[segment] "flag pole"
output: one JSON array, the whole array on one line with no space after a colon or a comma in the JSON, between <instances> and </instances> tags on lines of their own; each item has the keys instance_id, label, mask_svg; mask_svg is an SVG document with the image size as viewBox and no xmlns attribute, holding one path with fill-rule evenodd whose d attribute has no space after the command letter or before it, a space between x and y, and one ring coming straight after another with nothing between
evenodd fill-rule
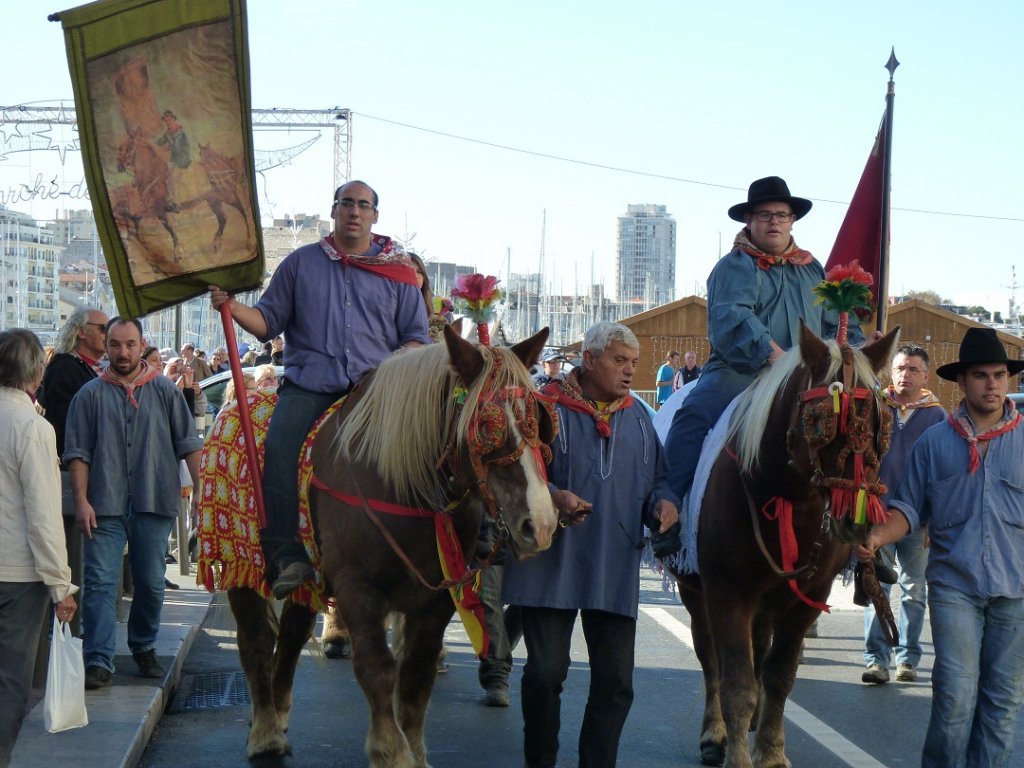
<instances>
[{"instance_id":1,"label":"flag pole","mask_svg":"<svg viewBox=\"0 0 1024 768\"><path fill-rule=\"evenodd\" d=\"M876 317L876 328L881 331L884 329L888 299L889 224L890 214L890 194L893 115L895 87L893 78L895 69L899 66L893 47L888 61L885 67L889 73L889 78L887 90L884 135L883 176L880 249L878 275Z\"/></svg>"},{"instance_id":2,"label":"flag pole","mask_svg":"<svg viewBox=\"0 0 1024 768\"><path fill-rule=\"evenodd\" d=\"M233 321L230 311L230 300L221 303L220 311L236 396L237 408L245 442L246 454L258 520L261 530L266 528L266 517L262 483L262 475L257 448L255 443L244 378L241 367Z\"/></svg>"}]
</instances>

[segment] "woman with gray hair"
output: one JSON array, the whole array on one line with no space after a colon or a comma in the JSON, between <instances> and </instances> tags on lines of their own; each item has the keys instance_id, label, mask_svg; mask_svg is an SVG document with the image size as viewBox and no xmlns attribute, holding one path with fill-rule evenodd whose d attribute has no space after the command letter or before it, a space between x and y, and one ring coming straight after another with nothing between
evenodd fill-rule
<instances>
[{"instance_id":1,"label":"woman with gray hair","mask_svg":"<svg viewBox=\"0 0 1024 768\"><path fill-rule=\"evenodd\" d=\"M35 411L32 396L42 381L44 353L37 336L23 328L0 332L0 527L5 533L0 539L0 767L8 766L30 692L38 639L52 601L60 621L69 621L77 608L72 595L78 590L71 582L61 518L61 491L54 428Z\"/></svg>"}]
</instances>

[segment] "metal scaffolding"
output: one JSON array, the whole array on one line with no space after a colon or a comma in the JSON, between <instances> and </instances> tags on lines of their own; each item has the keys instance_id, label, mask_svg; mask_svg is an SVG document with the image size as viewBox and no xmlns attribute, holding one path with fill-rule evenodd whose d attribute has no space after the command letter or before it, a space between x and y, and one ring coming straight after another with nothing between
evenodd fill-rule
<instances>
[{"instance_id":1,"label":"metal scaffolding","mask_svg":"<svg viewBox=\"0 0 1024 768\"><path fill-rule=\"evenodd\" d=\"M349 109L337 108L323 110L275 109L252 109L253 129L302 128L315 127L332 129L334 136L334 187L342 186L351 176L352 114ZM21 138L28 140L37 133L33 126L77 125L75 108L63 106L47 107L28 105L0 107L0 144L7 143L8 133L4 126L15 126L10 139ZM31 148L27 145L17 150ZM76 138L74 149L78 149Z\"/></svg>"}]
</instances>

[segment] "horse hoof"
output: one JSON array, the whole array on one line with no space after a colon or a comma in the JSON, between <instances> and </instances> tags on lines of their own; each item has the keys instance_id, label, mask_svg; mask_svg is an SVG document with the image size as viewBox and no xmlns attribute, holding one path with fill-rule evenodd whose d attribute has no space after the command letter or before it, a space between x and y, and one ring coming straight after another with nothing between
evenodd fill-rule
<instances>
[{"instance_id":1,"label":"horse hoof","mask_svg":"<svg viewBox=\"0 0 1024 768\"><path fill-rule=\"evenodd\" d=\"M290 748L285 754L273 754L265 753L252 756L249 760L249 764L250 768L294 768L294 763L291 756Z\"/></svg>"},{"instance_id":2,"label":"horse hoof","mask_svg":"<svg viewBox=\"0 0 1024 768\"><path fill-rule=\"evenodd\" d=\"M341 638L341 639L326 641L324 644L324 652L327 657L333 659L346 659L351 658L352 653L351 642L348 638Z\"/></svg>"},{"instance_id":3,"label":"horse hoof","mask_svg":"<svg viewBox=\"0 0 1024 768\"><path fill-rule=\"evenodd\" d=\"M715 744L701 746L701 761L702 765L713 766L723 766L725 761L725 750L724 746Z\"/></svg>"}]
</instances>

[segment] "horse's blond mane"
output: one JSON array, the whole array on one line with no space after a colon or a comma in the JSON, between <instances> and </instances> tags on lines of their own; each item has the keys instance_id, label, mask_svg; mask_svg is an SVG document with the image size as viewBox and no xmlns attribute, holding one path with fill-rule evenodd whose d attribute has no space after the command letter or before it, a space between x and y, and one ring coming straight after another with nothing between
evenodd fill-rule
<instances>
[{"instance_id":1,"label":"horse's blond mane","mask_svg":"<svg viewBox=\"0 0 1024 768\"><path fill-rule=\"evenodd\" d=\"M743 471L749 472L756 468L769 413L791 377L801 364L800 348L796 346L766 369L743 394L732 417L726 440L735 445L738 464ZM875 387L878 382L871 364L859 349L853 349L853 368L855 385ZM835 341L823 341L829 349L829 366L825 377L825 381L832 381L837 374L842 363L841 349Z\"/></svg>"},{"instance_id":2,"label":"horse's blond mane","mask_svg":"<svg viewBox=\"0 0 1024 768\"><path fill-rule=\"evenodd\" d=\"M393 355L380 364L369 387L347 416L333 443L334 457L349 456L351 461L372 466L398 503L410 505L436 504L440 502L435 465L451 436L450 431L456 406L453 391L460 380L450 367L447 347L443 344L433 344ZM528 371L509 348L477 347L483 358L483 369L468 391L460 417L454 427L457 446L461 449L465 444L469 426L485 385L498 389L509 387L534 387ZM488 382L494 369L494 359L501 357L503 364L493 382Z\"/></svg>"}]
</instances>

